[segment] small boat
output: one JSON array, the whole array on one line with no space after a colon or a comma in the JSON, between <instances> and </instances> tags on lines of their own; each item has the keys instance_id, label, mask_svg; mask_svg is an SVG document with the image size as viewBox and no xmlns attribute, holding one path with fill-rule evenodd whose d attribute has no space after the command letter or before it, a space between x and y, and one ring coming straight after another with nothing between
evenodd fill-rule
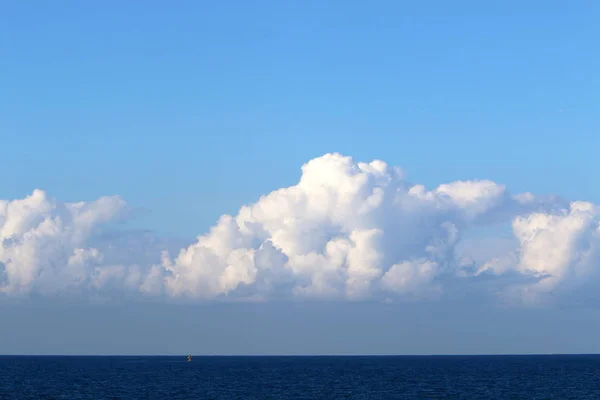
<instances>
[{"instance_id":1,"label":"small boat","mask_svg":"<svg viewBox=\"0 0 600 400\"><path fill-rule=\"evenodd\" d=\"M192 356L190 353L187 357L187 361L190 362L192 361Z\"/></svg>"}]
</instances>

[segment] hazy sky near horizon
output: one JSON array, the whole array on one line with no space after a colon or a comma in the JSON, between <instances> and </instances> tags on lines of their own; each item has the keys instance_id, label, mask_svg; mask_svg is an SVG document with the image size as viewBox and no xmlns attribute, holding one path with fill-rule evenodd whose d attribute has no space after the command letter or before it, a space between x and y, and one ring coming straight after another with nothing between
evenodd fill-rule
<instances>
[{"instance_id":1,"label":"hazy sky near horizon","mask_svg":"<svg viewBox=\"0 0 600 400\"><path fill-rule=\"evenodd\" d=\"M600 187L596 184L600 105L600 54L595 50L600 10L598 2L508 1L493 5L474 1L364 2L184 1L169 5L158 1L29 3L12 1L0 5L0 133L5 171L0 193L0 353L89 354L195 352L205 354L508 353L596 352L600 279Z\"/></svg>"}]
</instances>

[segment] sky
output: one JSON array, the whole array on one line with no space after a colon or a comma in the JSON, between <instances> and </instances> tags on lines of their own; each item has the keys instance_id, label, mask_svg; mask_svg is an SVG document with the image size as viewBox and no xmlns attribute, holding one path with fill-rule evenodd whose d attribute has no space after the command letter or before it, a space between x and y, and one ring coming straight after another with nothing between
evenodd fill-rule
<instances>
[{"instance_id":1,"label":"sky","mask_svg":"<svg viewBox=\"0 0 600 400\"><path fill-rule=\"evenodd\" d=\"M600 55L595 51L600 7L595 1L415 2L381 1L278 2L274 1L166 2L130 1L30 3L10 0L0 4L0 151L5 164L0 204L0 354L443 354L600 352L593 333L600 329L598 289L600 284L600 188L596 183L600 98Z\"/></svg>"}]
</instances>

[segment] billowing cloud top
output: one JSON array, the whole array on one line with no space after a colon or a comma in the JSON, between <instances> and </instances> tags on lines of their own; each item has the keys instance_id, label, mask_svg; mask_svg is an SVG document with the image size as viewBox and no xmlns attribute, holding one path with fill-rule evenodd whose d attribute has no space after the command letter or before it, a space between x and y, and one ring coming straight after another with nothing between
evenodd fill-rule
<instances>
[{"instance_id":1,"label":"billowing cloud top","mask_svg":"<svg viewBox=\"0 0 600 400\"><path fill-rule=\"evenodd\" d=\"M175 255L163 250L161 258L152 263L144 256L132 262L131 249L121 243L103 243L104 249L95 245L98 227L123 216L127 204L118 197L106 197L90 203L58 203L40 189L24 199L0 202L0 290L8 295L36 293L46 295L137 293L146 296L192 300L226 299L326 298L356 300L373 299L389 301L411 299L433 299L442 297L449 287L485 287L489 295L512 300L538 302L585 287L596 274L599 243L598 206L584 202L567 202L553 197L540 198L528 193L511 195L504 186L490 181L459 181L441 185L432 191L406 181L402 171L379 160L364 164L339 154L326 154L304 164L300 180L296 185L271 192L252 204L241 207L236 216L224 215L211 230ZM516 246L504 255L480 262L457 255L457 248L465 232L490 226L494 228L511 224ZM124 257L115 256L114 248L121 249ZM112 248L110 261L104 256ZM161 249L154 248L157 257ZM490 279L498 284L486 284Z\"/></svg>"}]
</instances>

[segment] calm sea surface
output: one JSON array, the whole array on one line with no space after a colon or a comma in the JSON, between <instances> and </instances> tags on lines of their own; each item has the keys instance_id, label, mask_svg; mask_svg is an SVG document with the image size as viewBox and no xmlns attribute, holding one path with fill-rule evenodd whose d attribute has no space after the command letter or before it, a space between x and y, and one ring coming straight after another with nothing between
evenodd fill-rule
<instances>
[{"instance_id":1,"label":"calm sea surface","mask_svg":"<svg viewBox=\"0 0 600 400\"><path fill-rule=\"evenodd\" d=\"M600 399L600 356L475 356L421 357L196 357L189 363L182 357L20 357L0 356L0 399L63 399L67 400L90 399L262 399L549 399Z\"/></svg>"}]
</instances>

